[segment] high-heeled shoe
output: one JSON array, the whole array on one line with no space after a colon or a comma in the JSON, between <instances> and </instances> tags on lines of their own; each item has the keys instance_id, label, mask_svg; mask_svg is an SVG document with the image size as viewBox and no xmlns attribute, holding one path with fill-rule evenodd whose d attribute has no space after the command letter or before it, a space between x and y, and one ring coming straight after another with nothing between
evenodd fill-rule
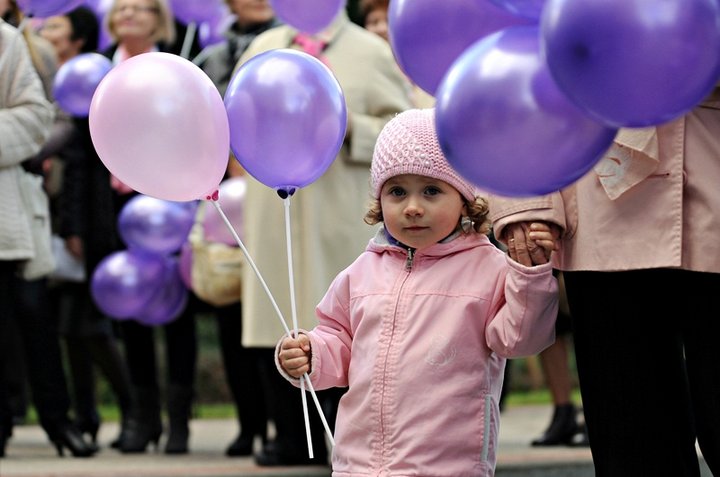
<instances>
[{"instance_id":1,"label":"high-heeled shoe","mask_svg":"<svg viewBox=\"0 0 720 477\"><path fill-rule=\"evenodd\" d=\"M84 437L86 434L90 440L90 444L96 451L100 449L97 444L97 435L100 425L100 419L96 412L95 414L84 417L75 419L74 423L76 427Z\"/></svg>"},{"instance_id":2,"label":"high-heeled shoe","mask_svg":"<svg viewBox=\"0 0 720 477\"><path fill-rule=\"evenodd\" d=\"M159 440L163 430L159 417L157 421L142 421L134 419L129 420L125 434L120 443L120 451L123 453L140 453L145 452L147 447L152 444L157 452L159 449Z\"/></svg>"},{"instance_id":3,"label":"high-heeled shoe","mask_svg":"<svg viewBox=\"0 0 720 477\"><path fill-rule=\"evenodd\" d=\"M549 426L542 436L532 441L531 446L548 446L569 445L575 435L578 431L578 426L576 418L577 410L571 402L570 404L560 405L555 407L551 422Z\"/></svg>"},{"instance_id":4,"label":"high-heeled shoe","mask_svg":"<svg viewBox=\"0 0 720 477\"><path fill-rule=\"evenodd\" d=\"M94 455L96 451L93 446L84 440L81 432L71 423L67 422L59 425L49 435L51 441L55 446L59 457L64 455L64 448L68 449L74 457L89 457Z\"/></svg>"}]
</instances>

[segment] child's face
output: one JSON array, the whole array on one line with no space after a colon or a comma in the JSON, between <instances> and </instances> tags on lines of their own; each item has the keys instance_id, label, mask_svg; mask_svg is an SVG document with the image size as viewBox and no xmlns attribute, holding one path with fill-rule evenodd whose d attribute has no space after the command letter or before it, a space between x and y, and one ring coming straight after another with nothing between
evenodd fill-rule
<instances>
[{"instance_id":1,"label":"child's face","mask_svg":"<svg viewBox=\"0 0 720 477\"><path fill-rule=\"evenodd\" d=\"M458 225L460 217L465 211L465 205L461 195L453 186L441 180L419 175L408 174L393 177L387 180L381 190L380 198L383 220L388 230L393 237L404 244L414 248L419 249L435 244L452 233Z\"/></svg>"}]
</instances>

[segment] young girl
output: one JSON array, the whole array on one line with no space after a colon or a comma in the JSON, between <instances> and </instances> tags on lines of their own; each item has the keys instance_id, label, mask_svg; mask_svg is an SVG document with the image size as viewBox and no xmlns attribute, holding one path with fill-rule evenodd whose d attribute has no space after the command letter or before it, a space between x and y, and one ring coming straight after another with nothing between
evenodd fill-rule
<instances>
[{"instance_id":1,"label":"young girl","mask_svg":"<svg viewBox=\"0 0 720 477\"><path fill-rule=\"evenodd\" d=\"M557 305L557 285L547 259L555 244L548 228L536 223L530 236L545 253L532 254L539 266L526 267L509 258L488 240L487 201L476 195L476 189L453 170L441 152L435 133L433 109L404 111L388 123L378 137L371 167L372 206L365 219L370 224L385 223L361 256L335 279L317 309L319 324L313 331L301 330L298 339L286 337L278 344L278 370L294 384L307 371L316 390L337 386L349 388L339 403L332 461L334 476L490 476L494 474L499 415L498 404L506 358L536 354L553 342Z\"/></svg>"}]
</instances>

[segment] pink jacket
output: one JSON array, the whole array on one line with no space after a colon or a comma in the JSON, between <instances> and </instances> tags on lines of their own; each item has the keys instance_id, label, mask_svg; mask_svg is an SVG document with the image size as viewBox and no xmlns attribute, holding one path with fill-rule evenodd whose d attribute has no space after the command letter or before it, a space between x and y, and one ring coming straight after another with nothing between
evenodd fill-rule
<instances>
[{"instance_id":1,"label":"pink jacket","mask_svg":"<svg viewBox=\"0 0 720 477\"><path fill-rule=\"evenodd\" d=\"M506 358L536 354L553 342L557 303L557 286L549 265L526 267L511 261L482 234L460 235L456 239L416 252L410 264L406 250L386 242L382 230L353 264L338 275L316 310L320 325L308 333L312 347L311 380L315 389L349 386L340 402L335 433L336 446L332 457L334 476L494 476L499 415L498 404ZM295 385L299 382L285 375Z\"/></svg>"},{"instance_id":2,"label":"pink jacket","mask_svg":"<svg viewBox=\"0 0 720 477\"><path fill-rule=\"evenodd\" d=\"M559 193L528 199L491 198L490 205L496 236L500 238L504 227L509 223L527 220L545 220L559 224L565 231L560 252L554 255L556 266L563 270L615 271L654 268L679 268L696 271L720 273L720 125L720 96L716 93L687 115L657 127L638 130L621 130L613 146L597 166L573 185Z\"/></svg>"}]
</instances>

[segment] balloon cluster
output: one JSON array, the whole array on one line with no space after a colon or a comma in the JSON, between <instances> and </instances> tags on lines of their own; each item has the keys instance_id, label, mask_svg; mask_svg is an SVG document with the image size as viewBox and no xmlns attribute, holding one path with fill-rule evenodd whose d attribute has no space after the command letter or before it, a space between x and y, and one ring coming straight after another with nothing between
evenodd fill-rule
<instances>
[{"instance_id":1,"label":"balloon cluster","mask_svg":"<svg viewBox=\"0 0 720 477\"><path fill-rule=\"evenodd\" d=\"M133 319L148 325L161 325L171 322L181 314L187 304L188 288L181 274L180 261L175 255L186 241L194 221L195 203L182 203L167 201L143 195L137 195L128 201L121 211L118 221L120 235L128 248L114 253L104 258L94 270L91 280L91 294L98 307L109 316L118 320Z\"/></svg>"},{"instance_id":2,"label":"balloon cluster","mask_svg":"<svg viewBox=\"0 0 720 477\"><path fill-rule=\"evenodd\" d=\"M403 70L418 85L436 96L436 120L439 142L452 165L469 180L484 189L509 196L527 196L551 192L567 186L591 169L610 145L619 127L642 127L660 124L687 113L708 95L720 77L720 6L716 0L497 0L457 0L449 3L432 0L394 0L389 7L389 33L393 52Z\"/></svg>"}]
</instances>

